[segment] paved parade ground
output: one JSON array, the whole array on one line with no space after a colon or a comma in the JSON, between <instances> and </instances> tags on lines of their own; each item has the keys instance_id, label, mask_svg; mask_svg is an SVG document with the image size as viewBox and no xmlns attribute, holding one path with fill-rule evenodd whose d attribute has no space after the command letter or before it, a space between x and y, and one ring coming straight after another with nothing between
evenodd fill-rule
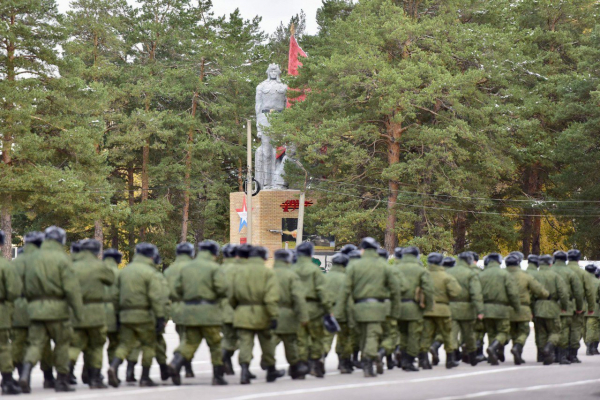
<instances>
[{"instance_id":1,"label":"paved parade ground","mask_svg":"<svg viewBox=\"0 0 600 400\"><path fill-rule=\"evenodd\" d=\"M535 361L535 350L532 331L523 354L527 364L515 367L507 345L507 361L497 368L482 363L476 367L464 364L452 370L446 370L442 363L431 371L409 373L395 369L373 379L365 379L359 369L350 375L340 375L337 370L337 358L334 353L326 360L327 374L323 380L308 376L305 381L292 381L288 376L268 385L265 380L265 373L259 369L260 350L257 344L251 370L259 376L252 384L243 386L239 384L239 368L236 364L236 375L226 377L230 385L223 387L211 387L212 370L208 349L204 343L196 354L193 365L197 378L189 379L182 378L182 385L176 388L169 380L154 388L141 388L135 384L122 383L119 389L98 390L94 391L79 383L76 392L69 394L61 394L42 389L43 376L38 366L32 373L32 394L23 396L33 399L68 399L72 400L115 399L161 400L166 398L191 399L256 400L269 398L296 400L310 396L311 400L323 399L368 400L402 399L445 400L480 398L485 399L583 399L600 399L600 356L585 357L585 348L580 349L580 358L584 363L567 366L543 366ZM166 338L170 355L179 342L173 326L168 324ZM277 350L278 368L287 368L282 345ZM158 366L154 364L151 374L155 382L160 382ZM124 381L126 362L119 369L120 380ZM136 370L136 379L142 374L139 363ZM77 375L79 381L82 362L77 365ZM106 364L102 373L106 375Z\"/></svg>"}]
</instances>

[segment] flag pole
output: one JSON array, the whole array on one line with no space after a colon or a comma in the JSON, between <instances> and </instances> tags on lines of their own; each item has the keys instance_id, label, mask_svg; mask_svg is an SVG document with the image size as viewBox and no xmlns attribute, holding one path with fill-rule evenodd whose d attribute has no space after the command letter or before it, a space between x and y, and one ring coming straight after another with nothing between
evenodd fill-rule
<instances>
[{"instance_id":1,"label":"flag pole","mask_svg":"<svg viewBox=\"0 0 600 400\"><path fill-rule=\"evenodd\" d=\"M247 220L247 243L252 245L252 193L253 189L252 172L252 141L251 124L251 120L247 118L247 177L246 192Z\"/></svg>"}]
</instances>

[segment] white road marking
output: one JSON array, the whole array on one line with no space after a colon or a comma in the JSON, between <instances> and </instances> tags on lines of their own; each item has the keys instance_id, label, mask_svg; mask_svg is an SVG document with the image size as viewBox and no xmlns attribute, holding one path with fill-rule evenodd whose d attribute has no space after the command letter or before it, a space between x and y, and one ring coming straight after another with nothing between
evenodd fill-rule
<instances>
[{"instance_id":1,"label":"white road marking","mask_svg":"<svg viewBox=\"0 0 600 400\"><path fill-rule=\"evenodd\" d=\"M64 395L60 397L45 397L44 400L78 400L93 399L101 397L107 397L128 396L132 395L172 391L177 390L180 388L175 386L165 387L130 390L112 391L102 393L82 395Z\"/></svg>"},{"instance_id":2,"label":"white road marking","mask_svg":"<svg viewBox=\"0 0 600 400\"><path fill-rule=\"evenodd\" d=\"M560 388L590 384L595 384L600 382L600 379L595 379L593 380L587 380L563 383L562 384L558 384L540 385L527 387L513 388L502 389L493 391L489 391L479 392L463 395L457 396L452 396L434 399L435 400L456 400L476 398L485 397L493 395L513 393L518 392L531 391Z\"/></svg>"},{"instance_id":3,"label":"white road marking","mask_svg":"<svg viewBox=\"0 0 600 400\"><path fill-rule=\"evenodd\" d=\"M220 400L246 400L261 399L269 397L275 397L296 395L332 391L364 388L393 385L400 385L410 383L417 383L457 379L482 375L515 371L521 371L539 368L544 368L541 366L535 366L533 367L515 367L499 369L495 369L443 376L413 379L409 380L380 381L341 385L302 389L274 392L265 392L235 397L225 398Z\"/></svg>"}]
</instances>

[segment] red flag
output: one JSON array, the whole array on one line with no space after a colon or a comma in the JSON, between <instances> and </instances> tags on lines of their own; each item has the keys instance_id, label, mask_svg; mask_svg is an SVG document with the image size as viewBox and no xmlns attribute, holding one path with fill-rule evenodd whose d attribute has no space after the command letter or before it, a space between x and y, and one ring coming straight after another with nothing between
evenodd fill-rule
<instances>
[{"instance_id":1,"label":"red flag","mask_svg":"<svg viewBox=\"0 0 600 400\"><path fill-rule=\"evenodd\" d=\"M298 44L294 35L292 34L290 38L289 56L288 65L288 74L294 76L299 76L298 68L303 65L299 60L299 56L307 57L307 55ZM305 100L306 96L307 95L303 94L299 96L292 99L287 98L287 108L291 107L293 103L297 102L301 102ZM300 91L300 89L290 89L288 90L295 91Z\"/></svg>"}]
</instances>

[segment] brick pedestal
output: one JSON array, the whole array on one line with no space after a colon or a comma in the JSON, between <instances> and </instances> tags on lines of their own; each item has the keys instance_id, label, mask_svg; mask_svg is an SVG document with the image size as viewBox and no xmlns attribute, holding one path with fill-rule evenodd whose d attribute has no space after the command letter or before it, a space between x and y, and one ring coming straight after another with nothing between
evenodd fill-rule
<instances>
[{"instance_id":1,"label":"brick pedestal","mask_svg":"<svg viewBox=\"0 0 600 400\"><path fill-rule=\"evenodd\" d=\"M282 207L283 204L299 200L300 191L296 190L262 190L259 194L253 197L252 202L252 219L253 223L252 244L267 247L272 258L275 250L282 248L282 220L285 218L298 218L298 210L291 207ZM241 210L244 202L245 193L241 192L230 193L230 242L236 244L244 243L247 238L247 227L245 226L240 230L240 217L236 210ZM295 247L295 243L290 243L290 248Z\"/></svg>"}]
</instances>

